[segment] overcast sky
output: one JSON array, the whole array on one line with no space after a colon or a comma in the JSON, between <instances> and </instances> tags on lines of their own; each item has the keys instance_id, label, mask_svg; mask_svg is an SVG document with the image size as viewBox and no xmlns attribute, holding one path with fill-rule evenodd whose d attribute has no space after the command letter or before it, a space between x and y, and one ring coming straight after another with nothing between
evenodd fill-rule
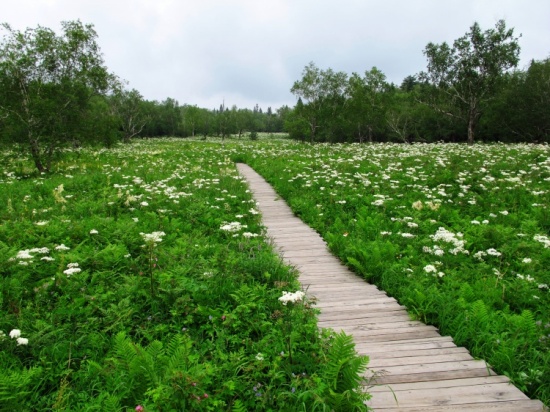
<instances>
[{"instance_id":1,"label":"overcast sky","mask_svg":"<svg viewBox=\"0 0 550 412\"><path fill-rule=\"evenodd\" d=\"M143 95L145 99L162 101L168 97L178 100L180 104L193 104L210 109L218 107L224 100L227 107L252 108L257 102L264 110L270 106L275 109L285 104L293 106L297 99L289 92L295 80L299 80L305 66L312 60L319 68L361 74L375 66L387 76L388 81L400 84L404 77L426 69L426 60L422 52L428 42L450 42L465 34L476 20L483 30L493 28L498 19L504 19L520 38L521 54L520 68L525 68L531 59L544 59L550 56L550 0L234 0L1 0L0 20L19 30L40 25L59 31L61 21L78 19L94 25L107 67Z\"/></svg>"}]
</instances>

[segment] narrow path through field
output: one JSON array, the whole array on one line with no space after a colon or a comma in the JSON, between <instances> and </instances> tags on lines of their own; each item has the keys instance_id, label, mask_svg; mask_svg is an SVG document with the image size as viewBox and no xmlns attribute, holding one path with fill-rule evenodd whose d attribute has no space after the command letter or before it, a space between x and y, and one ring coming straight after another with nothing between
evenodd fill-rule
<instances>
[{"instance_id":1,"label":"narrow path through field","mask_svg":"<svg viewBox=\"0 0 550 412\"><path fill-rule=\"evenodd\" d=\"M299 280L309 296L315 296L320 311L319 326L332 328L337 331L343 330L354 337L357 352L370 356L368 378L374 373L380 374L368 390L372 395L369 405L376 411L473 411L518 412L543 411L545 406L539 401L530 399L508 381L505 376L497 376L482 360L474 360L466 349L455 345L450 337L441 337L437 329L417 321L411 321L405 309L385 293L354 274L329 252L323 239L312 229L295 216L287 205L264 179L246 164L237 164L238 170L248 183L261 213L268 235L285 261L299 270Z\"/></svg>"}]
</instances>

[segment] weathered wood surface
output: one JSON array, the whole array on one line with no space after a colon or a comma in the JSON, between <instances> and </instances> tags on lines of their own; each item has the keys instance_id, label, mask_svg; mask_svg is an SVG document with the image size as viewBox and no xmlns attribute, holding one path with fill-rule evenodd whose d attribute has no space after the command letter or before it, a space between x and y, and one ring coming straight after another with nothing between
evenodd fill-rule
<instances>
[{"instance_id":1,"label":"weathered wood surface","mask_svg":"<svg viewBox=\"0 0 550 412\"><path fill-rule=\"evenodd\" d=\"M357 352L370 357L369 369L365 377L372 379L367 389L373 396L367 404L376 411L392 412L449 411L504 412L511 411L545 411L544 405L539 401L530 399L509 382L508 378L496 375L484 361L473 359L467 350L456 346L450 337L441 337L436 328L410 319L405 308L377 288L357 276L331 254L322 238L312 229L295 216L286 204L263 178L246 164L237 164L238 170L248 183L255 200L268 236L284 261L298 270L300 283L309 297L314 298L320 311L319 326L332 328L353 335Z\"/></svg>"}]
</instances>

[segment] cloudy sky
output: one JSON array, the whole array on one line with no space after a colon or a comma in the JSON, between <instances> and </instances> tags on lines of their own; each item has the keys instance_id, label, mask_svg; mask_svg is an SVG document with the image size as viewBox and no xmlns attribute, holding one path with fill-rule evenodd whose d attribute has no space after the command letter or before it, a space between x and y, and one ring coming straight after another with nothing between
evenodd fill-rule
<instances>
[{"instance_id":1,"label":"cloudy sky","mask_svg":"<svg viewBox=\"0 0 550 412\"><path fill-rule=\"evenodd\" d=\"M428 42L450 42L466 33L476 20L483 30L491 28L501 18L520 35L521 57L520 67L525 68L531 59L544 59L550 56L550 0L241 0L1 0L0 22L6 22L19 31L39 25L59 30L61 21L78 19L94 25L107 67L143 95L145 99L162 101L168 97L178 100L180 104L193 104L207 108L217 108L224 100L226 105L251 108L258 103L264 110L270 106L275 109L285 104L293 106L297 100L290 92L293 82L300 79L304 68L311 60L320 68L361 74L376 65L387 77L388 81L400 84L404 77L426 69L426 61L422 51Z\"/></svg>"}]
</instances>

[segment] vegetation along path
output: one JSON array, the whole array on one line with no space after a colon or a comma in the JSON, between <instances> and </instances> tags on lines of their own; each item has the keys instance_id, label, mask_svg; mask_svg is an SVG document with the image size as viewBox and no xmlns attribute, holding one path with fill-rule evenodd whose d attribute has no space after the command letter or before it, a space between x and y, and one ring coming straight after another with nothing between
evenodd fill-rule
<instances>
[{"instance_id":1,"label":"vegetation along path","mask_svg":"<svg viewBox=\"0 0 550 412\"><path fill-rule=\"evenodd\" d=\"M256 200L269 236L285 261L299 270L299 281L320 310L319 326L342 330L354 337L357 353L370 356L368 376L372 385L367 390L373 395L368 405L376 411L524 411L544 411L543 404L537 400L531 400L518 389L510 383L507 377L496 375L483 360L474 360L466 349L455 345L450 337L440 336L436 328L410 319L404 307L380 290L354 274L329 252L323 239L312 229L295 216L286 204L266 181L250 167L244 164L237 164L238 170L245 177Z\"/></svg>"}]
</instances>

